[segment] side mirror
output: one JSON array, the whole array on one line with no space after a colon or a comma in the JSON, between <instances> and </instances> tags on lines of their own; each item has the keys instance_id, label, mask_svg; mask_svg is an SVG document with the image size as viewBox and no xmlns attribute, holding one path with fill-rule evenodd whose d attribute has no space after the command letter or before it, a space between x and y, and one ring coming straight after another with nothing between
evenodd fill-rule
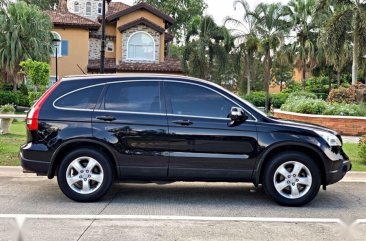
<instances>
[{"instance_id":1,"label":"side mirror","mask_svg":"<svg viewBox=\"0 0 366 241\"><path fill-rule=\"evenodd\" d=\"M233 107L232 106L231 111L228 117L231 119L232 124L240 124L244 122L248 119L248 117L245 113L244 110L238 107Z\"/></svg>"}]
</instances>

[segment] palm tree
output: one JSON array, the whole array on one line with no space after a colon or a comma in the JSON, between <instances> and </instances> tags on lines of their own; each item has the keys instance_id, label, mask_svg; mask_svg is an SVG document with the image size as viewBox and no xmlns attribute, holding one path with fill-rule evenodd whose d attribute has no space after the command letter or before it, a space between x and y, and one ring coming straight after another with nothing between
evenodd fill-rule
<instances>
[{"instance_id":1,"label":"palm tree","mask_svg":"<svg viewBox=\"0 0 366 241\"><path fill-rule=\"evenodd\" d=\"M366 48L365 44L366 38L366 2L363 0L318 0L317 11L320 13L331 6L335 10L333 15L329 18L324 27L323 37L324 44L333 50L336 59L340 59L345 47L345 45L348 40L348 35L351 34L353 51L352 52L352 84L356 84L358 75L359 61L362 59L366 52Z\"/></svg>"},{"instance_id":2,"label":"palm tree","mask_svg":"<svg viewBox=\"0 0 366 241\"><path fill-rule=\"evenodd\" d=\"M50 56L51 44L51 36L50 32L52 27L49 17L35 6L24 3L25 2L9 3L7 10L0 10L0 68L5 72L7 79L11 79L13 81L14 89L16 89L19 77L18 73L20 69L19 65L22 60L30 59L48 62Z\"/></svg>"},{"instance_id":3,"label":"palm tree","mask_svg":"<svg viewBox=\"0 0 366 241\"><path fill-rule=\"evenodd\" d=\"M269 109L269 86L271 79L272 60L272 56L277 52L280 46L283 42L285 34L287 33L289 28L289 24L286 20L282 5L278 3L270 4L266 4L260 3L256 8L254 12L250 13L257 21L255 28L260 37L261 44L261 48L263 49L264 76L265 82L266 98L265 109L267 112Z\"/></svg>"},{"instance_id":4,"label":"palm tree","mask_svg":"<svg viewBox=\"0 0 366 241\"><path fill-rule=\"evenodd\" d=\"M247 81L247 94L249 94L251 90L251 82L254 75L254 61L255 55L259 48L259 40L256 34L255 29L256 24L257 20L253 15L248 3L244 0L235 0L233 5L235 11L239 4L244 10L244 14L242 20L239 20L228 16L225 20L225 25L231 25L235 27L230 29L232 33L234 40L238 42L239 44L240 53L243 55L244 69L243 67Z\"/></svg>"},{"instance_id":5,"label":"palm tree","mask_svg":"<svg viewBox=\"0 0 366 241\"><path fill-rule=\"evenodd\" d=\"M301 66L302 76L301 80L304 88L305 88L305 84L307 69L307 64L313 61L315 56L315 42L312 36L314 31L317 27L314 23L313 18L313 14L315 7L315 0L291 0L284 8L284 10L291 23L292 27L292 31L296 32L296 39L293 45L293 49L294 55L299 61Z\"/></svg>"},{"instance_id":6,"label":"palm tree","mask_svg":"<svg viewBox=\"0 0 366 241\"><path fill-rule=\"evenodd\" d=\"M216 71L223 73L227 67L229 54L234 45L230 33L225 27L221 27L216 24L212 17L206 16L192 22L186 38L186 45L183 54L183 63L185 70L190 72L191 75L209 80L212 80L213 73Z\"/></svg>"}]
</instances>

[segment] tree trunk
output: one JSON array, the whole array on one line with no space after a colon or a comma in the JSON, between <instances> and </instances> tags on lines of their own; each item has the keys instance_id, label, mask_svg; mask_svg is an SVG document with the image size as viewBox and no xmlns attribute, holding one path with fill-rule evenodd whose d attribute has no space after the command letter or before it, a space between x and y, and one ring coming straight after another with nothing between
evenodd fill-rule
<instances>
[{"instance_id":1,"label":"tree trunk","mask_svg":"<svg viewBox=\"0 0 366 241\"><path fill-rule=\"evenodd\" d=\"M269 88L270 80L271 61L270 51L269 48L266 52L265 59L265 87L266 93L265 110L267 112L269 112L270 108Z\"/></svg>"},{"instance_id":2,"label":"tree trunk","mask_svg":"<svg viewBox=\"0 0 366 241\"><path fill-rule=\"evenodd\" d=\"M338 70L337 73L337 82L339 88L341 85L341 71Z\"/></svg>"},{"instance_id":3,"label":"tree trunk","mask_svg":"<svg viewBox=\"0 0 366 241\"><path fill-rule=\"evenodd\" d=\"M357 81L358 73L358 48L359 44L358 39L357 32L354 28L353 39L353 55L352 72L352 85L355 85Z\"/></svg>"},{"instance_id":4,"label":"tree trunk","mask_svg":"<svg viewBox=\"0 0 366 241\"><path fill-rule=\"evenodd\" d=\"M251 90L251 75L250 60L249 61L250 57L248 53L247 56L247 61L246 59L247 65L246 63L247 67L247 71L246 69L247 75L247 95L249 95Z\"/></svg>"},{"instance_id":5,"label":"tree trunk","mask_svg":"<svg viewBox=\"0 0 366 241\"><path fill-rule=\"evenodd\" d=\"M328 92L330 92L332 88L332 71L331 67L328 67Z\"/></svg>"},{"instance_id":6,"label":"tree trunk","mask_svg":"<svg viewBox=\"0 0 366 241\"><path fill-rule=\"evenodd\" d=\"M302 61L302 83L303 91L305 91L306 83L305 84L306 74L306 59L305 57Z\"/></svg>"}]
</instances>

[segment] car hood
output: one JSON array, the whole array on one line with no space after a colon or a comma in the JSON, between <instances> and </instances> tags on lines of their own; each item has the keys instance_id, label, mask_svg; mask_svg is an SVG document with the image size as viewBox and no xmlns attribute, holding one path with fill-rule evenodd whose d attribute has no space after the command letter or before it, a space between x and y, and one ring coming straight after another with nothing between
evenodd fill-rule
<instances>
[{"instance_id":1,"label":"car hood","mask_svg":"<svg viewBox=\"0 0 366 241\"><path fill-rule=\"evenodd\" d=\"M280 119L272 118L270 118L270 121L273 123L283 126L295 128L304 129L310 131L324 131L330 133L334 135L338 135L339 134L335 131L326 127L319 125L313 124L309 124L304 122L294 121L288 121Z\"/></svg>"}]
</instances>

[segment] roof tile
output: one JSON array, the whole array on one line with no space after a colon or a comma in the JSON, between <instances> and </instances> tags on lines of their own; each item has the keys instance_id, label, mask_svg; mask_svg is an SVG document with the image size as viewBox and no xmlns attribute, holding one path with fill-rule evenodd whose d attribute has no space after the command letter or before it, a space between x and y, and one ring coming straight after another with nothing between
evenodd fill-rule
<instances>
[{"instance_id":1,"label":"roof tile","mask_svg":"<svg viewBox=\"0 0 366 241\"><path fill-rule=\"evenodd\" d=\"M100 26L100 24L87 18L65 11L56 10L54 11L45 11L51 19L51 20L55 26L60 25L64 26L68 26L81 27L89 29L98 29Z\"/></svg>"}]
</instances>

